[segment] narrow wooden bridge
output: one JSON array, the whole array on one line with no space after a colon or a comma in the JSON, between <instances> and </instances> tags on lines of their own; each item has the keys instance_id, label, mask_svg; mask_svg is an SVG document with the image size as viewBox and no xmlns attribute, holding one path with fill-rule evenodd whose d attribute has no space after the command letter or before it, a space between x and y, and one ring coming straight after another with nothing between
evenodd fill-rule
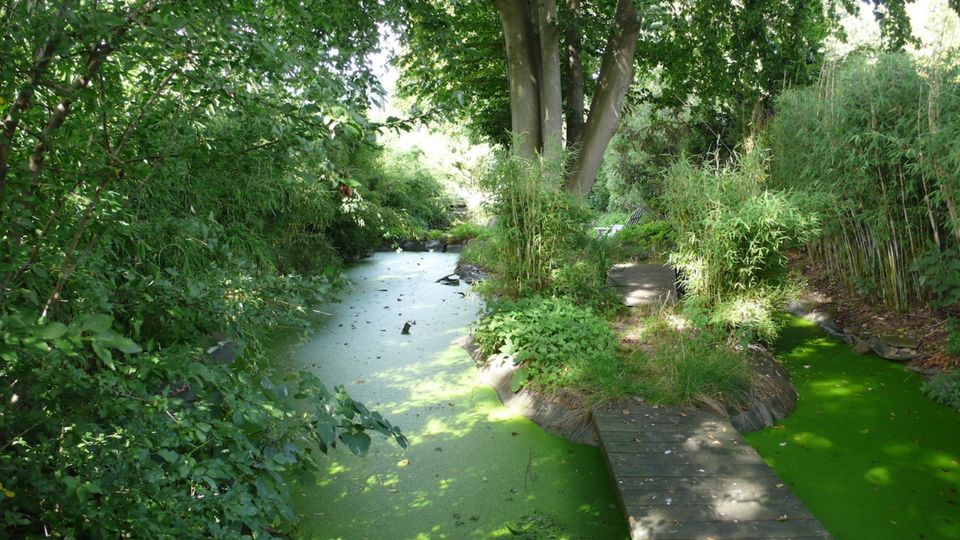
<instances>
[{"instance_id":1,"label":"narrow wooden bridge","mask_svg":"<svg viewBox=\"0 0 960 540\"><path fill-rule=\"evenodd\" d=\"M628 521L632 539L703 539L830 538L829 533L742 438L726 419L700 410L647 405L637 402L596 406L593 411L593 424Z\"/></svg>"}]
</instances>

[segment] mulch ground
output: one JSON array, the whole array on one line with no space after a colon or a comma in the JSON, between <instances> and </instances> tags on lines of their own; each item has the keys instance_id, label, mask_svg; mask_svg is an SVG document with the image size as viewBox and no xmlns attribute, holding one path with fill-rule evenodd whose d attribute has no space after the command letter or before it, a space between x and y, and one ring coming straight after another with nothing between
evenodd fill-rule
<instances>
[{"instance_id":1,"label":"mulch ground","mask_svg":"<svg viewBox=\"0 0 960 540\"><path fill-rule=\"evenodd\" d=\"M817 310L832 313L838 326L859 336L898 336L921 341L919 352L926 355L912 363L920 367L960 368L960 357L948 355L945 351L948 318L945 312L927 307L914 308L902 313L894 312L870 297L848 287L837 277L803 255L791 256L791 264L802 272L809 284L811 300L815 305Z\"/></svg>"}]
</instances>

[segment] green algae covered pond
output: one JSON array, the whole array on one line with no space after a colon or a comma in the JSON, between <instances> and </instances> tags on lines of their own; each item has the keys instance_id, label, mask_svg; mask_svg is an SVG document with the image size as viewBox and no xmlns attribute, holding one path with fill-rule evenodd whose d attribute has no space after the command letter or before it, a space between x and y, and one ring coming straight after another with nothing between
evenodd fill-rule
<instances>
[{"instance_id":1,"label":"green algae covered pond","mask_svg":"<svg viewBox=\"0 0 960 540\"><path fill-rule=\"evenodd\" d=\"M434 282L453 271L457 255L436 253L381 253L349 270L348 277L355 286L343 295L343 302L327 308L331 315L293 356L290 367L311 370L329 385L344 384L350 394L401 427L411 443L407 450L376 436L369 455L359 458L337 448L326 459L326 471L313 483L296 485L297 506L303 521L298 537L355 539L530 538L558 538L621 539L629 536L599 449L575 444L551 435L502 406L493 390L479 381L473 361L459 345L482 307L466 286L449 287ZM400 334L405 321L415 322L407 335Z\"/></svg>"},{"instance_id":2,"label":"green algae covered pond","mask_svg":"<svg viewBox=\"0 0 960 540\"><path fill-rule=\"evenodd\" d=\"M771 428L744 436L776 472L786 482L837 539L907 539L960 538L960 414L921 395L922 376L873 355L858 356L847 345L826 336L815 324L791 317L775 350L792 377L800 396L796 413Z\"/></svg>"}]
</instances>

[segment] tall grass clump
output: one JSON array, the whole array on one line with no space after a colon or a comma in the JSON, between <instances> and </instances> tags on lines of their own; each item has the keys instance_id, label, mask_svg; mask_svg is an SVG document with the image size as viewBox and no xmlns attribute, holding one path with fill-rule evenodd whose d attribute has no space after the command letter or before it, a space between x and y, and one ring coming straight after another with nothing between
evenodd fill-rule
<instances>
[{"instance_id":1,"label":"tall grass clump","mask_svg":"<svg viewBox=\"0 0 960 540\"><path fill-rule=\"evenodd\" d=\"M914 303L940 299L943 307L951 307L949 299L960 298L960 265L949 264L960 252L960 217L957 204L960 197L960 147L956 143L960 134L960 69L954 61L924 67L903 53L853 57L825 68L818 85L785 91L778 102L778 112L769 128L772 182L777 186L817 195L824 218L823 234L810 245L810 254L845 284L899 311Z\"/></svg>"},{"instance_id":2,"label":"tall grass clump","mask_svg":"<svg viewBox=\"0 0 960 540\"><path fill-rule=\"evenodd\" d=\"M643 338L649 343L648 347L630 351L625 362L639 373L639 379L645 382L641 388L642 394L652 402L677 405L693 405L698 404L712 406L719 404L736 405L745 401L753 381L752 373L742 354L728 338L726 333L713 327L700 330L679 329L667 322L667 317L655 316L649 319Z\"/></svg>"},{"instance_id":3,"label":"tall grass clump","mask_svg":"<svg viewBox=\"0 0 960 540\"><path fill-rule=\"evenodd\" d=\"M769 340L775 337L776 327L772 314L787 292L787 252L800 247L817 234L820 224L816 215L805 208L798 195L789 191L774 191L767 188L762 153L755 152L744 157L739 164L715 168L695 166L683 158L666 172L661 200L677 230L677 247L670 259L680 272L682 284L697 306L714 320L744 332L743 337Z\"/></svg>"},{"instance_id":4,"label":"tall grass clump","mask_svg":"<svg viewBox=\"0 0 960 540\"><path fill-rule=\"evenodd\" d=\"M602 287L606 270L602 249L591 249L588 222L591 216L590 210L560 188L563 168L541 161L531 161L515 156L501 156L491 165L482 184L494 196L489 210L495 219L489 241L477 247L481 252L470 255L494 274L493 294L511 298L533 295L579 296L583 299Z\"/></svg>"}]
</instances>

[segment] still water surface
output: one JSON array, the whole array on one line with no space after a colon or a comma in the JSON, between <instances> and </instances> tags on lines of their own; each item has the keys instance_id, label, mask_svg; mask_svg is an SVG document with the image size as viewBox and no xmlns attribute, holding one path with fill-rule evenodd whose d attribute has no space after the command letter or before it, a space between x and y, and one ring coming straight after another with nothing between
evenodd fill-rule
<instances>
[{"instance_id":1,"label":"still water surface","mask_svg":"<svg viewBox=\"0 0 960 540\"><path fill-rule=\"evenodd\" d=\"M401 427L411 443L406 451L376 435L369 455L360 459L338 448L326 458L326 471L315 484L297 486L297 508L305 520L301 534L305 538L377 539L516 538L524 523L537 522L539 529L528 538L546 537L560 531L558 538L622 539L628 535L599 450L549 435L533 423L503 407L492 390L478 379L473 361L459 345L481 309L481 303L465 284L456 288L434 282L453 271L457 255L439 253L381 253L346 272L354 287L342 295L343 302L324 308L330 314L312 337L291 356L291 368L308 369L330 385L345 384L350 394ZM414 323L408 336L400 334L405 321Z\"/></svg>"}]
</instances>

